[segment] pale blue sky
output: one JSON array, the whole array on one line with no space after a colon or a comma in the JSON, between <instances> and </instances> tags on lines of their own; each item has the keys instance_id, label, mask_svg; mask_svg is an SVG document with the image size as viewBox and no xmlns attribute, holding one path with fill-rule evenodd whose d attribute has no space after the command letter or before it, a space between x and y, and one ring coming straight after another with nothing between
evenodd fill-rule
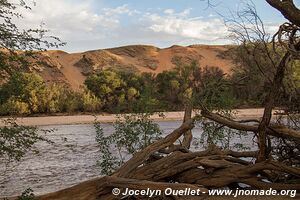
<instances>
[{"instance_id":1,"label":"pale blue sky","mask_svg":"<svg viewBox=\"0 0 300 200\"><path fill-rule=\"evenodd\" d=\"M201 44L226 44L232 42L227 39L228 33L222 18L217 14L227 15L229 10L234 11L241 7L246 0L211 0L217 5L212 8L207 8L206 2L201 0L50 0L35 0L36 4L31 12L24 11L26 26L35 26L39 25L41 21L45 23L47 28L50 29L52 34L58 36L69 44L61 49L69 52L73 52L135 44L146 44L164 48L176 44L180 45ZM277 25L285 21L279 12L271 7L263 0L253 0L259 14L270 32L275 32ZM300 0L295 0L296 5L300 6Z\"/></svg>"}]
</instances>

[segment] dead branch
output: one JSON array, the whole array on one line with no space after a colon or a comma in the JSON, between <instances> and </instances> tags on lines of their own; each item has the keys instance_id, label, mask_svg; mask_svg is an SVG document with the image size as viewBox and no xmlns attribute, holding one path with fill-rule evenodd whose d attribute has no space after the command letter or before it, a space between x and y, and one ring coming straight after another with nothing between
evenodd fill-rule
<instances>
[{"instance_id":1,"label":"dead branch","mask_svg":"<svg viewBox=\"0 0 300 200\"><path fill-rule=\"evenodd\" d=\"M270 5L282 13L283 16L288 20L294 24L300 27L300 11L295 5L292 0L287 0L283 1L279 0L266 0Z\"/></svg>"},{"instance_id":2,"label":"dead branch","mask_svg":"<svg viewBox=\"0 0 300 200\"><path fill-rule=\"evenodd\" d=\"M184 137L182 142L182 146L187 149L189 149L192 141L193 135L192 136L192 132L193 131L189 130L184 133ZM190 105L188 105L185 110L185 113L183 122L185 122L189 120L191 120L192 116L192 106Z\"/></svg>"},{"instance_id":3,"label":"dead branch","mask_svg":"<svg viewBox=\"0 0 300 200\"><path fill-rule=\"evenodd\" d=\"M193 128L194 124L192 119L183 123L180 127L175 130L170 134L163 139L160 140L152 144L147 147L142 151L138 152L127 162L118 170L112 175L114 176L125 177L134 170L141 165L144 161L148 159L150 155L173 144L182 134L189 130Z\"/></svg>"},{"instance_id":4,"label":"dead branch","mask_svg":"<svg viewBox=\"0 0 300 200\"><path fill-rule=\"evenodd\" d=\"M201 115L204 117L221 124L233 129L244 131L254 132L258 132L258 126L256 125L251 125L239 123L235 121L231 120L219 115L208 111L204 109L201 111ZM300 143L300 132L295 130L293 130L283 126L277 127L279 126L270 125L267 129L267 134L272 136L284 138L289 139L293 139L298 143Z\"/></svg>"}]
</instances>

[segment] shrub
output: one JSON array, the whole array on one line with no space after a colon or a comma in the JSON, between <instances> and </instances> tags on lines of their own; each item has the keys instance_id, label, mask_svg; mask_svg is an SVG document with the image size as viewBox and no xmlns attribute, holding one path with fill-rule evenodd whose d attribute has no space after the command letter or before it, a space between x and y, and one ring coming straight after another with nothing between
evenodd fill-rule
<instances>
[{"instance_id":1,"label":"shrub","mask_svg":"<svg viewBox=\"0 0 300 200\"><path fill-rule=\"evenodd\" d=\"M82 106L84 111L86 111L91 112L100 110L101 106L101 102L100 102L99 98L98 98L88 90L86 90L82 95Z\"/></svg>"},{"instance_id":2,"label":"shrub","mask_svg":"<svg viewBox=\"0 0 300 200\"><path fill-rule=\"evenodd\" d=\"M23 115L30 114L30 112L29 105L27 103L23 102L20 100L14 97L10 97L4 104L0 106L0 114L3 115Z\"/></svg>"},{"instance_id":3,"label":"shrub","mask_svg":"<svg viewBox=\"0 0 300 200\"><path fill-rule=\"evenodd\" d=\"M36 200L35 196L32 189L30 188L26 189L21 195L21 196L18 197L17 200Z\"/></svg>"},{"instance_id":4,"label":"shrub","mask_svg":"<svg viewBox=\"0 0 300 200\"><path fill-rule=\"evenodd\" d=\"M162 133L160 129L158 124L154 123L150 118L150 114L134 114L128 115L119 116L114 124L115 132L108 136L104 136L103 130L98 122L95 124L96 132L96 140L98 144L100 151L101 155L100 159L98 163L101 168L101 173L106 175L110 174L121 165L122 165L127 158L137 152L143 149L150 144L159 139ZM113 154L113 152L117 152L117 155Z\"/></svg>"},{"instance_id":5,"label":"shrub","mask_svg":"<svg viewBox=\"0 0 300 200\"><path fill-rule=\"evenodd\" d=\"M15 160L19 161L23 156L25 153L31 150L35 150L35 152L37 152L35 148L34 149L34 144L39 141L45 141L51 143L51 141L40 135L40 134L37 127L27 126L22 126L17 124L14 119L10 119L5 121L5 125L4 127L0 127L0 157L1 157L9 161L11 160ZM42 132L46 133L51 132L51 130L42 130Z\"/></svg>"}]
</instances>

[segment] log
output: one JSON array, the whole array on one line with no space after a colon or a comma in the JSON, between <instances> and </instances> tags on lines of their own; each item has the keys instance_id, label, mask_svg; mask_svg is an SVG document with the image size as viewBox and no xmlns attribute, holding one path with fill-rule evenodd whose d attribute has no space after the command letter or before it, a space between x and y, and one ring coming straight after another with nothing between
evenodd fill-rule
<instances>
[{"instance_id":1,"label":"log","mask_svg":"<svg viewBox=\"0 0 300 200\"><path fill-rule=\"evenodd\" d=\"M291 167L272 161L265 161L256 164L246 165L241 165L237 163L226 168L221 169L212 171L206 171L202 169L192 169L188 171L183 172L177 175L177 181L182 182L193 184L200 184L208 188L216 188L225 187L231 184L236 183L244 183L258 189L267 189L271 188L279 190L286 188L300 190L300 183L291 184L277 183L267 183L261 180L265 177L262 176L264 170L270 170L282 172L295 175L295 176L300 177L300 168ZM217 161L214 166L210 164L210 166L216 167L218 163ZM260 175L260 179L258 179L258 175Z\"/></svg>"},{"instance_id":2,"label":"log","mask_svg":"<svg viewBox=\"0 0 300 200\"><path fill-rule=\"evenodd\" d=\"M258 132L258 127L257 125L253 125L243 124L226 118L222 116L208 111L204 109L200 112L202 116L218 123L226 126L230 128L242 131L257 132ZM295 142L300 143L300 133L299 131L293 130L283 126L270 125L267 129L267 134L272 136L284 138L289 139L293 139Z\"/></svg>"},{"instance_id":3,"label":"log","mask_svg":"<svg viewBox=\"0 0 300 200\"><path fill-rule=\"evenodd\" d=\"M258 152L256 151L238 152L230 150L223 150L214 145L210 145L206 150L198 152L192 152L183 146L184 151L179 145L174 145L175 141L185 133L193 128L195 117L186 121L178 128L164 138L155 142L136 154L118 170L110 176L99 178L79 184L73 187L53 193L37 197L41 200L65 200L69 199L88 200L93 200L100 199L107 200L120 199L120 197L112 195L113 188L126 189L144 190L148 188L152 190L165 190L166 188L179 189L183 189L188 188L198 190L207 191L207 188L220 188L229 186L238 183L244 183L249 185L253 188L262 189L295 189L300 190L300 184L299 182L300 172L299 168L284 165L284 164L269 160L254 164L250 162L240 159L241 157L255 158ZM293 184L281 183L266 183L261 179L267 179L271 173L277 173L281 175L286 173L296 177ZM212 113L203 113L209 116L213 116L213 119L224 120L235 126L235 122ZM238 128L253 128L257 129L257 126L239 124ZM172 146L178 146L166 154L158 153L167 148L172 148ZM159 197L164 199L167 197Z\"/></svg>"},{"instance_id":4,"label":"log","mask_svg":"<svg viewBox=\"0 0 300 200\"><path fill-rule=\"evenodd\" d=\"M149 158L151 154L155 153L156 152L173 144L181 135L187 131L192 129L194 126L194 121L195 120L191 119L185 122L178 128L174 130L174 131L164 138L150 145L143 150L139 152L138 152L128 161L118 170L111 176L124 177L126 177L134 170L138 167L143 164L143 162Z\"/></svg>"},{"instance_id":5,"label":"log","mask_svg":"<svg viewBox=\"0 0 300 200\"><path fill-rule=\"evenodd\" d=\"M189 149L193 138L192 132L191 130L188 130L184 133L184 137L182 143L182 147L187 148L185 149ZM192 110L193 110L191 105L188 105L185 110L185 113L183 122L185 122L189 120L191 120L192 116Z\"/></svg>"},{"instance_id":6,"label":"log","mask_svg":"<svg viewBox=\"0 0 300 200\"><path fill-rule=\"evenodd\" d=\"M240 159L225 154L234 154L237 152L229 151L222 151L218 148L214 146L210 146L208 150L199 152L189 153L175 152L157 160L151 163L146 164L136 169L130 174L134 178L128 178L113 176L108 176L85 182L73 187L57 192L41 196L37 199L44 200L65 200L70 199L87 200L106 199L104 200L115 199L121 199L111 194L113 188L117 188L122 189L127 188L131 189L144 190L148 188L154 190L165 190L166 188L181 189L189 188L194 189L199 189L207 192L206 188L217 188L224 187L236 183L244 183L249 185L253 188L260 189L267 189L271 188L279 190L286 189L290 189L300 190L300 186L299 179L292 184L282 183L268 183L263 181L265 172L275 171L290 174L300 178L300 168L292 167L273 161L266 161L254 164L245 163L241 163ZM250 152L245 152L245 155L250 155ZM177 182L171 183L167 181Z\"/></svg>"}]
</instances>

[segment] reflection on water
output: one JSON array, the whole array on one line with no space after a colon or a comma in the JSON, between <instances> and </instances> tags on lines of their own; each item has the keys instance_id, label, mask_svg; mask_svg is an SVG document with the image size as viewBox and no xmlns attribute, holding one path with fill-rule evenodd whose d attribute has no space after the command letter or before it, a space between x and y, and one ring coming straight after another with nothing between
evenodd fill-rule
<instances>
[{"instance_id":1,"label":"reflection on water","mask_svg":"<svg viewBox=\"0 0 300 200\"><path fill-rule=\"evenodd\" d=\"M37 155L29 153L20 161L7 168L0 164L0 196L11 196L18 195L26 189L30 187L34 190L35 194L41 194L55 191L72 186L80 182L101 176L97 167L96 162L98 158L98 154L97 145L95 141L96 134L93 125L61 125L57 126L44 126L43 129L54 129L56 130L47 137L56 144L48 144L44 142L38 143L39 154ZM177 121L172 122L160 122L159 124L161 128L165 133L169 133L175 128L180 126L181 122ZM111 124L103 124L104 133L109 134L114 130ZM251 136L247 136L242 139L241 143L249 144L251 140ZM201 129L196 127L193 131L194 135L199 137L201 133Z\"/></svg>"}]
</instances>

